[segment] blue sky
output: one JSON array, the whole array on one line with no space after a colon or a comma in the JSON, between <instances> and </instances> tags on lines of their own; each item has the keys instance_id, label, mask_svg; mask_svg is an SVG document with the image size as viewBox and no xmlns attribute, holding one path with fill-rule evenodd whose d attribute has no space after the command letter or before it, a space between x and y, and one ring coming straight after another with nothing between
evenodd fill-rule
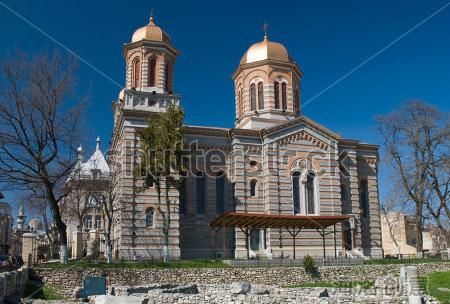
<instances>
[{"instance_id":1,"label":"blue sky","mask_svg":"<svg viewBox=\"0 0 450 304\"><path fill-rule=\"evenodd\" d=\"M181 95L188 124L231 127L234 121L234 100L231 76L241 57L249 46L263 38L262 26L265 20L269 23L269 39L283 43L304 72L301 88L302 101L307 101L343 75L446 4L446 1L217 1L88 1L82 0L46 1L0 0L0 4L7 5L119 83L124 84L124 63L121 52L122 43L129 42L135 29L147 23L151 8L154 8L155 22L169 33L175 45L181 52L175 67L175 91ZM450 58L450 7L447 7L368 63L303 108L304 114L345 137L381 145L381 139L375 128L374 117L392 110L408 99L421 99L445 111L449 110ZM94 148L96 135L101 136L105 150L112 128L111 101L116 98L120 88L81 62L78 74L78 94L90 92L91 101L87 118L88 129L85 146L88 152ZM56 44L0 5L0 58L13 53L15 48L31 52L52 50ZM388 188L388 169L383 167L380 176L380 195L384 196ZM14 205L14 196L7 192L7 199Z\"/></svg>"}]
</instances>

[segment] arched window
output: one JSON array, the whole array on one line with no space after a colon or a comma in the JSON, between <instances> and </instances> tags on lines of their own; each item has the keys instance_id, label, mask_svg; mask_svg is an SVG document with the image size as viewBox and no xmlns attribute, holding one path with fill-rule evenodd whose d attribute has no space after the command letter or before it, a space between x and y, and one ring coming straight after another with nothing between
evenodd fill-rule
<instances>
[{"instance_id":1,"label":"arched window","mask_svg":"<svg viewBox=\"0 0 450 304\"><path fill-rule=\"evenodd\" d=\"M150 87L154 87L156 84L156 59L155 57L151 57L149 58L148 67L148 86Z\"/></svg>"},{"instance_id":2,"label":"arched window","mask_svg":"<svg viewBox=\"0 0 450 304\"><path fill-rule=\"evenodd\" d=\"M243 101L242 90L240 89L238 93L238 113L239 117L243 115Z\"/></svg>"},{"instance_id":3,"label":"arched window","mask_svg":"<svg viewBox=\"0 0 450 304\"><path fill-rule=\"evenodd\" d=\"M165 64L165 87L166 91L170 93L171 89L171 75L172 69L171 71L171 66L170 62L167 61Z\"/></svg>"},{"instance_id":4,"label":"arched window","mask_svg":"<svg viewBox=\"0 0 450 304\"><path fill-rule=\"evenodd\" d=\"M141 66L140 61L141 60L137 59L133 62L133 69L132 73L133 77L132 86L135 87L139 87L140 85L140 68Z\"/></svg>"},{"instance_id":5,"label":"arched window","mask_svg":"<svg viewBox=\"0 0 450 304\"><path fill-rule=\"evenodd\" d=\"M361 212L363 217L366 218L369 216L369 204L368 185L367 180L361 180L360 183L359 187L360 195L360 204Z\"/></svg>"},{"instance_id":6,"label":"arched window","mask_svg":"<svg viewBox=\"0 0 450 304\"><path fill-rule=\"evenodd\" d=\"M315 174L311 172L308 172L306 179L306 201L307 213L310 214L314 214L315 212L315 188L314 184Z\"/></svg>"},{"instance_id":7,"label":"arched window","mask_svg":"<svg viewBox=\"0 0 450 304\"><path fill-rule=\"evenodd\" d=\"M251 111L255 111L256 109L256 88L254 82L250 87L250 95L251 107Z\"/></svg>"},{"instance_id":8,"label":"arched window","mask_svg":"<svg viewBox=\"0 0 450 304\"><path fill-rule=\"evenodd\" d=\"M340 186L341 194L341 201L343 201L344 202L348 200L348 195L347 188L345 184L341 184Z\"/></svg>"},{"instance_id":9,"label":"arched window","mask_svg":"<svg viewBox=\"0 0 450 304\"><path fill-rule=\"evenodd\" d=\"M296 171L292 173L292 190L293 202L294 214L299 214L301 210L300 203L300 172Z\"/></svg>"},{"instance_id":10,"label":"arched window","mask_svg":"<svg viewBox=\"0 0 450 304\"><path fill-rule=\"evenodd\" d=\"M204 215L206 207L205 202L205 178L204 174L201 171L196 174L196 200L197 202L196 211L198 215Z\"/></svg>"},{"instance_id":11,"label":"arched window","mask_svg":"<svg viewBox=\"0 0 450 304\"><path fill-rule=\"evenodd\" d=\"M286 84L284 81L282 84L282 109L285 110L287 109L287 94L286 90L287 90Z\"/></svg>"},{"instance_id":12,"label":"arched window","mask_svg":"<svg viewBox=\"0 0 450 304\"><path fill-rule=\"evenodd\" d=\"M276 80L274 83L274 89L275 105L275 109L279 109L280 108L279 95L279 84Z\"/></svg>"},{"instance_id":13,"label":"arched window","mask_svg":"<svg viewBox=\"0 0 450 304\"><path fill-rule=\"evenodd\" d=\"M261 109L259 110L264 109L264 93L263 82L259 82L258 85L258 108Z\"/></svg>"},{"instance_id":14,"label":"arched window","mask_svg":"<svg viewBox=\"0 0 450 304\"><path fill-rule=\"evenodd\" d=\"M147 208L145 212L146 226L149 227L153 227L154 223L154 209L152 208Z\"/></svg>"},{"instance_id":15,"label":"arched window","mask_svg":"<svg viewBox=\"0 0 450 304\"><path fill-rule=\"evenodd\" d=\"M300 106L300 99L298 86L296 89L295 87L294 94L294 112L297 113L299 112Z\"/></svg>"},{"instance_id":16,"label":"arched window","mask_svg":"<svg viewBox=\"0 0 450 304\"><path fill-rule=\"evenodd\" d=\"M250 181L250 196L255 197L257 193L257 180L254 179Z\"/></svg>"},{"instance_id":17,"label":"arched window","mask_svg":"<svg viewBox=\"0 0 450 304\"><path fill-rule=\"evenodd\" d=\"M225 175L223 171L220 171L216 176L216 213L221 215L224 211L225 207L225 194L224 190L225 186Z\"/></svg>"}]
</instances>

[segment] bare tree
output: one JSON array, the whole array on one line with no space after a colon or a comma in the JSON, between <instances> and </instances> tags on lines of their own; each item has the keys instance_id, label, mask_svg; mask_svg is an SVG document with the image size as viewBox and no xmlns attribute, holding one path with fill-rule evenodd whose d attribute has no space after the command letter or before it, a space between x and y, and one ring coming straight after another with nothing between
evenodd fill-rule
<instances>
[{"instance_id":1,"label":"bare tree","mask_svg":"<svg viewBox=\"0 0 450 304\"><path fill-rule=\"evenodd\" d=\"M52 260L54 253L54 243L57 236L52 226L52 223L49 218L49 205L45 193L40 189L33 189L32 192L26 192L23 200L28 207L31 212L37 214L42 220L42 224L48 241L49 247L48 257Z\"/></svg>"},{"instance_id":2,"label":"bare tree","mask_svg":"<svg viewBox=\"0 0 450 304\"><path fill-rule=\"evenodd\" d=\"M396 248L398 258L401 254L401 248L400 243L402 240L402 229L400 221L400 217L401 215L398 208L402 206L400 197L397 193L393 193L380 205L382 220L387 227L388 232L390 238L394 244Z\"/></svg>"},{"instance_id":3,"label":"bare tree","mask_svg":"<svg viewBox=\"0 0 450 304\"><path fill-rule=\"evenodd\" d=\"M107 186L104 194L99 200L102 206L104 226L104 231L106 247L106 253L105 253L108 263L112 263L112 249L113 251L112 234L114 225L116 218L116 211L119 211L120 205L118 199L118 190L117 188L121 172L121 168L120 163L116 161L115 155L110 151L108 158L108 163L110 170L110 180Z\"/></svg>"},{"instance_id":4,"label":"bare tree","mask_svg":"<svg viewBox=\"0 0 450 304\"><path fill-rule=\"evenodd\" d=\"M423 225L423 212L427 199L427 182L431 161L428 150L428 141L431 139L430 134L437 132L437 122L439 119L439 112L435 109L419 101L412 101L407 103L398 110L390 114L378 117L378 127L384 139L384 145L388 156L392 163L403 190L414 206L416 227L416 247L417 253L422 253L423 249L423 241L422 237Z\"/></svg>"},{"instance_id":5,"label":"bare tree","mask_svg":"<svg viewBox=\"0 0 450 304\"><path fill-rule=\"evenodd\" d=\"M79 142L80 129L84 107L84 102L71 96L74 84L75 62L70 58L65 58L55 51L52 55L44 55L28 56L19 54L0 63L1 72L0 103L0 183L8 185L11 189L24 190L39 188L44 191L60 238L60 258L63 263L67 263L67 241L66 226L62 219L59 204L65 194L63 185L76 160L75 148L74 143Z\"/></svg>"}]
</instances>

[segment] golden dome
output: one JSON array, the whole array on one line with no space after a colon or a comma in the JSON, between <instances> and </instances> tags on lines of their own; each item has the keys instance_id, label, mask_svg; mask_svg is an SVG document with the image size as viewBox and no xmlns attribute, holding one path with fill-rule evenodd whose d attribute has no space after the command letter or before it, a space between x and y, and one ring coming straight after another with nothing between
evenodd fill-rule
<instances>
[{"instance_id":1,"label":"golden dome","mask_svg":"<svg viewBox=\"0 0 450 304\"><path fill-rule=\"evenodd\" d=\"M155 41L164 42L170 43L170 39L169 35L158 26L154 23L153 17L150 17L149 24L136 30L133 35L131 43L143 40Z\"/></svg>"},{"instance_id":2,"label":"golden dome","mask_svg":"<svg viewBox=\"0 0 450 304\"><path fill-rule=\"evenodd\" d=\"M241 59L240 64L251 63L264 60L274 60L286 62L293 62L289 55L287 50L282 44L270 41L265 37L263 41L253 44L247 51Z\"/></svg>"}]
</instances>

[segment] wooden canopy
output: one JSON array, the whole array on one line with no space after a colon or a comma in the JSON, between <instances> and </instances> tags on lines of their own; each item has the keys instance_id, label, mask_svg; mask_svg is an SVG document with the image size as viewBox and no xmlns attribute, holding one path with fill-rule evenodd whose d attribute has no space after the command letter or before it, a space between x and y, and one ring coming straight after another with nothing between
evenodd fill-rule
<instances>
[{"instance_id":1,"label":"wooden canopy","mask_svg":"<svg viewBox=\"0 0 450 304\"><path fill-rule=\"evenodd\" d=\"M251 229L280 228L286 229L292 237L293 243L293 257L296 258L296 237L301 231L308 230L316 230L322 238L323 256L324 260L326 255L325 248L325 235L332 233L334 236L334 254L337 259L336 236L336 224L350 220L351 216L347 215L325 216L285 215L248 213L230 212L226 212L210 222L212 247L213 256L215 256L215 237L217 232L221 229L225 234L225 228L239 228L245 234L247 254L247 258L250 258L249 251L249 237ZM327 233L325 229L331 226L333 227L333 231ZM223 239L225 249L225 235Z\"/></svg>"},{"instance_id":2,"label":"wooden canopy","mask_svg":"<svg viewBox=\"0 0 450 304\"><path fill-rule=\"evenodd\" d=\"M325 216L319 216L289 215L265 214L249 213L227 212L214 219L210 224L211 227L240 227L263 228L284 228L288 229L292 228L307 229L323 229L338 223L345 222L352 217L347 215Z\"/></svg>"}]
</instances>

